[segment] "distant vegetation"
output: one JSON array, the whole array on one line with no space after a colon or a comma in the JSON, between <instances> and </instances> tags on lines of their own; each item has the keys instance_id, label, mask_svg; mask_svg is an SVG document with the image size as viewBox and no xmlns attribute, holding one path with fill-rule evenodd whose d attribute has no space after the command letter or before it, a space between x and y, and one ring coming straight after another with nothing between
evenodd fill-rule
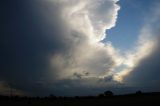
<instances>
[{"instance_id":1,"label":"distant vegetation","mask_svg":"<svg viewBox=\"0 0 160 106\"><path fill-rule=\"evenodd\" d=\"M141 104L145 105L149 104L154 105L160 104L160 92L142 93L144 92L138 91L132 94L120 95L114 95L113 92L109 91L105 91L105 92L96 96L82 96L68 97L56 96L52 94L46 97L31 97L23 96L25 97L13 96L0 96L0 106L9 105L16 105L24 106L29 105L34 106L38 105L39 106L53 105L64 106L77 106L90 105L94 106L109 105L107 106L114 105L119 105L123 104L124 105L128 105L126 106L133 104L137 105Z\"/></svg>"}]
</instances>

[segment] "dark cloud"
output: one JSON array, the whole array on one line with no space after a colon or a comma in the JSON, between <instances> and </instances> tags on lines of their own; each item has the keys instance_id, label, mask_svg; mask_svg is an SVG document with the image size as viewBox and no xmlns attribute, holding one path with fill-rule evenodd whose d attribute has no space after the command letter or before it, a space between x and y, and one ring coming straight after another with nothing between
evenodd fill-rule
<instances>
[{"instance_id":1,"label":"dark cloud","mask_svg":"<svg viewBox=\"0 0 160 106\"><path fill-rule=\"evenodd\" d=\"M74 91L72 93L76 95L79 91L78 89L84 88L83 89L81 93L85 94L90 89L86 86L93 85L93 89L98 86L94 86L99 79L99 76L104 76L111 72L116 65L116 58L115 54L116 50L110 45L105 45L101 44L96 40L101 40L102 35L97 35L92 33L95 32L102 33L105 25L108 30L109 29L114 26L119 8L119 6L115 5L115 1L105 1L105 5L110 5L109 7L101 6L96 0L82 1L80 0L79 2L72 0L69 3L65 1L53 0L29 0L25 1L19 0L14 1L12 0L6 0L2 1L1 12L1 19L0 44L1 51L0 54L0 81L5 81L10 87L21 91L21 90L34 95L46 95L50 93L64 94L68 92L64 90L69 84L69 91ZM103 23L104 25L96 26L96 20ZM94 80L91 78L87 81L83 77L94 77ZM76 80L80 81L82 86L77 86ZM107 10L105 16L104 13L106 11L98 12L104 8ZM98 9L97 6L101 7L94 14L95 7ZM106 82L112 81L111 78L106 78ZM81 3L87 4L83 7ZM88 14L85 13L85 8L88 12ZM111 18L104 19L106 16ZM86 18L86 15L92 19ZM84 89L88 89L85 93ZM77 9L76 4L78 4L78 8ZM100 28L95 30L98 26ZM71 79L75 77L78 79ZM89 12L93 12L90 15ZM87 83L84 84L85 80ZM100 18L100 13L102 15ZM111 14L113 11L113 15Z\"/></svg>"},{"instance_id":2,"label":"dark cloud","mask_svg":"<svg viewBox=\"0 0 160 106\"><path fill-rule=\"evenodd\" d=\"M126 81L129 85L139 87L139 89L147 90L152 91L159 91L160 87L159 84L160 86L160 76L159 78L160 72L160 67L159 62L160 64L160 58L159 53L160 55L160 51L159 42L156 48L155 48L156 50L148 57L140 61L140 62L132 71L125 79Z\"/></svg>"},{"instance_id":3,"label":"dark cloud","mask_svg":"<svg viewBox=\"0 0 160 106\"><path fill-rule=\"evenodd\" d=\"M68 48L66 44L65 38L64 33L60 30L63 30L64 24L60 17L58 13L59 7L55 6L55 5L44 2L32 2L31 0L27 1L15 0L17 1L7 0L2 2L2 4L1 11L2 9L1 18L1 23L2 21L1 27L0 46L1 50L0 55L0 65L1 63L0 76L1 80L6 80L10 85L10 82L12 86L16 86L17 88L22 89L31 88L31 86L35 86L35 82L44 78L47 73L48 64L48 59L50 54L59 52L60 51L64 51ZM53 19L51 24L50 22L51 18L55 18ZM48 13L49 14L53 16L54 17L49 17ZM54 11L47 11L49 10L53 9L52 10Z\"/></svg>"},{"instance_id":4,"label":"dark cloud","mask_svg":"<svg viewBox=\"0 0 160 106\"><path fill-rule=\"evenodd\" d=\"M159 79L160 69L160 45L159 40L160 28L158 10L156 16L152 19L153 22L148 25L152 35L154 35L157 43L153 50L151 55L146 58L142 59L139 63L125 79L126 85L124 85L113 80L114 73L112 71L118 66L120 58L118 54L111 44L105 44L100 43L104 36L101 35L104 29L109 29L115 25L117 14L119 7L116 5L114 0L105 0L105 3L100 4L95 0L81 0L78 2L74 0L70 0L70 2L55 0L29 0L25 1L19 0L4 0L1 5L1 10L0 8L1 15L0 22L1 20L0 45L1 50L0 55L0 94L6 94L3 92L8 92L8 88L13 88L18 93L26 93L34 95L48 95L52 93L56 95L88 95L92 94L94 95L102 92L106 90L111 90L116 93L120 93L131 92L136 89L156 90L160 90L160 77ZM104 25L96 24L100 22ZM86 7L80 4L86 4ZM151 51L149 50L145 52Z\"/></svg>"}]
</instances>

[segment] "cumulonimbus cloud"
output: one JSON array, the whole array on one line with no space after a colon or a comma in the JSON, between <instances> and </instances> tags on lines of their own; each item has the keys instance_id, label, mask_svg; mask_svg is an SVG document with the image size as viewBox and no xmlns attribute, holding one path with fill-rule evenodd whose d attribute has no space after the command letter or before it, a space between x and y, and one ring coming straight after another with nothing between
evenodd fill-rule
<instances>
[{"instance_id":1,"label":"cumulonimbus cloud","mask_svg":"<svg viewBox=\"0 0 160 106\"><path fill-rule=\"evenodd\" d=\"M70 41L69 43L70 45L69 50L64 53L60 53L54 54L51 58L51 70L54 70L52 75L56 74L57 78L70 78L78 76L82 78L83 77L100 77L109 75L110 73L120 60L118 60L118 55L117 51L113 48L111 44L104 44L100 42L104 37L105 33L104 33L106 29L109 29L115 26L115 24L117 17L117 13L120 8L116 3L118 1L112 0L98 0L100 1L94 0L83 0L79 1L71 0L69 4L66 0L62 0L59 2L55 2L62 7L61 9L61 13L62 19L66 21L66 25L68 25L68 32L63 36L67 36Z\"/></svg>"},{"instance_id":2,"label":"cumulonimbus cloud","mask_svg":"<svg viewBox=\"0 0 160 106\"><path fill-rule=\"evenodd\" d=\"M53 86L59 82L63 81L67 83L78 80L85 89L86 84L82 84L87 82L88 86L98 84L97 80L98 81L103 79L106 81L112 80L112 74L113 68L120 64L121 60L117 51L110 43L104 44L100 41L106 37L105 30L114 27L116 23L119 8L121 7L117 5L118 0L31 0L23 2L20 0L16 0L18 1L3 2L3 6L4 10L2 19L4 24L2 24L4 29L1 36L2 44L2 50L1 55L2 59L0 60L3 64L2 71L0 71L1 80L7 81L14 88L22 90L39 94L45 89L45 92ZM46 88L46 84L51 87ZM90 79L94 79L93 81Z\"/></svg>"},{"instance_id":3,"label":"cumulonimbus cloud","mask_svg":"<svg viewBox=\"0 0 160 106\"><path fill-rule=\"evenodd\" d=\"M109 43L107 41L105 44L101 42L106 36L105 31L110 29L115 26L120 6L117 4L118 0L30 0L24 1L18 0L14 1L6 0L3 2L2 23L3 30L0 38L2 51L0 54L2 66L0 72L0 80L8 83L7 87L4 83L0 84L3 89L3 92L10 87L14 88L18 91L26 91L38 95L45 95L51 92L56 93L59 95L67 93L71 95L74 91L75 95L82 94L87 94L88 91L100 89L112 88L115 86L121 86L123 79L132 75L131 72L136 72L135 69L138 70L142 63L144 58L155 57L155 54L159 54L158 43L151 39L150 35L157 34L159 27L158 23L152 28L153 23L158 22L157 18L153 18L152 23L145 27L135 48L125 56L121 56L118 50ZM116 71L118 67L123 67L121 71ZM154 50L147 52L146 51L154 47ZM148 59L149 63L153 59ZM159 63L158 59L156 63ZM96 92L94 91L89 93ZM157 37L159 39L158 34Z\"/></svg>"}]
</instances>

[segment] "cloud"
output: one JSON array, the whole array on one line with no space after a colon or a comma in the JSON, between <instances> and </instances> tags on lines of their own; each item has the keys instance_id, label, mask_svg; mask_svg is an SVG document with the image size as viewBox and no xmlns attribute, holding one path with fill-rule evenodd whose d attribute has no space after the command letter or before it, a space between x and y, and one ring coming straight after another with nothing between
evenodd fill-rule
<instances>
[{"instance_id":1,"label":"cloud","mask_svg":"<svg viewBox=\"0 0 160 106\"><path fill-rule=\"evenodd\" d=\"M128 63L130 67L128 67L123 71L119 73L116 77L123 81L123 82L129 86L133 87L137 87L137 89L140 89L146 91L159 91L160 87L159 85L160 83L159 75L160 73L159 69L160 69L159 65L160 61L160 55L159 57L160 51L160 28L160 23L159 25L160 19L159 21L160 17L159 6L160 5L159 2L158 2L154 4L148 17L146 20L146 23L142 29L140 37L136 47L137 51L136 51L130 55L130 56L126 62L128 62ZM131 63L130 61L131 59Z\"/></svg>"},{"instance_id":2,"label":"cloud","mask_svg":"<svg viewBox=\"0 0 160 106\"><path fill-rule=\"evenodd\" d=\"M0 81L0 94L3 95L8 95L15 96L13 95L23 96L28 94L20 90L15 89L9 86L10 85L3 81Z\"/></svg>"},{"instance_id":3,"label":"cloud","mask_svg":"<svg viewBox=\"0 0 160 106\"><path fill-rule=\"evenodd\" d=\"M115 23L117 18L117 13L119 9L119 7L114 0L112 1L100 0L99 2L96 0L88 0L82 1L84 0L78 1L72 0L70 4L69 2L69 5L67 1L62 1L58 2L58 5L62 6L61 11L62 16L63 20L67 20L67 25L69 26L68 33L65 34L70 40L69 44L71 44L68 49L70 50L66 52L60 52L56 54L51 55L51 70L53 70L53 74L50 75L57 75L53 78L57 77L58 79L69 78L74 77L75 73L77 73L82 76L87 77L99 77L107 75L118 63L118 61L114 58L118 58L118 54L116 50L109 43L104 45L105 44L100 43L100 42L104 37L104 35L105 29L109 29L114 26ZM84 74L86 72L90 74L86 76ZM109 5L108 7L104 7L104 5ZM103 11L99 11L103 9L105 10ZM108 19L106 17L112 17Z\"/></svg>"},{"instance_id":4,"label":"cloud","mask_svg":"<svg viewBox=\"0 0 160 106\"><path fill-rule=\"evenodd\" d=\"M10 0L4 0L1 11L2 17L1 19L2 23L1 25L2 29L0 39L0 46L1 50L0 55L0 65L1 63L0 72L0 94L9 94L9 88L13 88L14 92L18 94L22 94L25 92L32 95L47 95L51 93L58 95L81 95L98 94L108 89L116 92L120 92L130 91L134 89L141 88L156 90L160 88L157 84L159 84L159 55L160 48L159 47L159 34L160 28L159 21L160 14L158 5L151 12L151 16L146 20L146 24L142 29L138 40L134 48L129 51L124 55L121 55L117 49L113 47L111 43L107 42L105 44L100 41L107 37L105 32L115 26L116 24L118 13L120 6L117 4L118 0L30 0L24 1L18 0L14 1Z\"/></svg>"},{"instance_id":5,"label":"cloud","mask_svg":"<svg viewBox=\"0 0 160 106\"><path fill-rule=\"evenodd\" d=\"M139 36L139 38L137 42L136 43L134 48L127 52L126 53L121 64L121 71L117 72L114 76L114 78L116 81L123 82L123 78L124 78L133 71L135 67L136 67L140 64L143 59L148 58L148 56L149 56L154 52L155 48L156 44L157 46L157 41L153 35L151 29L147 27L143 27L145 28L142 28L141 33Z\"/></svg>"},{"instance_id":6,"label":"cloud","mask_svg":"<svg viewBox=\"0 0 160 106\"><path fill-rule=\"evenodd\" d=\"M121 63L121 58L117 50L109 43L104 44L100 42L105 36L105 30L114 27L116 23L118 12L120 8L117 4L118 0L45 0L23 1L19 0L15 1L5 0L7 1L3 1L2 22L4 22L0 25L4 28L1 33L1 45L0 62L2 66L0 73L0 78L10 84L13 88L17 89L21 89L25 91L30 92L37 95L45 95L54 91L53 87L57 82L61 85L58 89L63 89L64 82L62 86L60 82L62 79L65 83L74 82L78 80L82 83L83 87L91 85L96 85L99 80L105 81L108 83L112 82L112 74L113 69Z\"/></svg>"}]
</instances>

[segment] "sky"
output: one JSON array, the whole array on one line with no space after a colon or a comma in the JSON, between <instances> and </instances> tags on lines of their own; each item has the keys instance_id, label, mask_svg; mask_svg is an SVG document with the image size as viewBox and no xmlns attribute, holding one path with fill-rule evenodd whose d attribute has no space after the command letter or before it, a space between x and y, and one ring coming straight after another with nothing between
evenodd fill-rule
<instances>
[{"instance_id":1,"label":"sky","mask_svg":"<svg viewBox=\"0 0 160 106\"><path fill-rule=\"evenodd\" d=\"M93 95L97 95L107 90L111 90L116 94L120 94L136 92L137 90L141 90L145 92L155 91L160 91L160 77L159 79L160 71L160 65L159 67L160 57L159 55L160 51L160 11L159 13L160 5L160 0L29 0L25 1L17 0L16 1L10 0L6 0L1 3L0 9L1 14L0 49L1 47L0 57L0 95L10 95L12 89L14 95L43 96L53 94L58 96Z\"/></svg>"},{"instance_id":2,"label":"sky","mask_svg":"<svg viewBox=\"0 0 160 106\"><path fill-rule=\"evenodd\" d=\"M121 0L117 3L121 6L121 9L118 14L118 18L116 23L116 27L113 28L107 31L108 36L103 41L103 42L110 41L114 47L119 48L122 52L124 49L124 51L128 50L133 47L135 43L138 38L138 36L140 32L141 27L142 27L144 23L145 25L145 21L144 17L147 17L148 12L150 9L153 2L151 1L153 0L145 0L147 1L141 0ZM127 40L128 42L125 41Z\"/></svg>"}]
</instances>

